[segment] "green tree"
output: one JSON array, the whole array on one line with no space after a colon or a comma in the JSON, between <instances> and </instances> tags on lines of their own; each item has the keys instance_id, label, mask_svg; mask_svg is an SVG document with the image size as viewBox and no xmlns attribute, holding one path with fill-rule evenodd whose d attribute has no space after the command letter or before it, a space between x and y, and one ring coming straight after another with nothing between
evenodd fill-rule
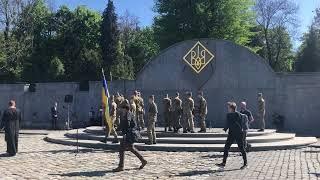
<instances>
[{"instance_id":1,"label":"green tree","mask_svg":"<svg viewBox=\"0 0 320 180\"><path fill-rule=\"evenodd\" d=\"M158 43L159 41L160 48L163 49L177 42L188 39L199 38L213 38L230 40L241 45L246 45L248 42L251 34L250 27L252 27L254 14L252 10L253 0L200 0L196 1L184 0L156 0L155 10L159 15L155 17L154 24L155 36Z\"/></svg>"},{"instance_id":2,"label":"green tree","mask_svg":"<svg viewBox=\"0 0 320 180\"><path fill-rule=\"evenodd\" d=\"M291 71L292 69L293 56L292 53L292 47L290 37L290 32L294 31L297 26L297 17L296 17L299 7L291 0L256 0L256 5L255 3L254 9L256 13L256 21L258 25L261 32L258 36L263 39L263 51L260 51L259 54L266 59L271 67L276 71Z\"/></svg>"},{"instance_id":3,"label":"green tree","mask_svg":"<svg viewBox=\"0 0 320 180\"><path fill-rule=\"evenodd\" d=\"M50 47L50 39L49 24L49 20L52 15L43 0L36 0L35 2L23 8L18 20L17 24L13 32L17 41L20 42L21 49L20 56L24 59L23 66L23 80L34 81L43 81L49 78L48 70L50 65L51 55L49 51L47 51Z\"/></svg>"},{"instance_id":4,"label":"green tree","mask_svg":"<svg viewBox=\"0 0 320 180\"><path fill-rule=\"evenodd\" d=\"M54 80L58 80L63 77L65 71L64 66L64 65L58 57L55 57L51 60L49 68L50 79Z\"/></svg>"},{"instance_id":5,"label":"green tree","mask_svg":"<svg viewBox=\"0 0 320 180\"><path fill-rule=\"evenodd\" d=\"M320 9L316 9L316 15L308 33L307 32L304 36L303 42L300 48L295 66L295 70L298 72L311 72L320 71Z\"/></svg>"},{"instance_id":6,"label":"green tree","mask_svg":"<svg viewBox=\"0 0 320 180\"><path fill-rule=\"evenodd\" d=\"M113 2L114 1L108 0L108 3L106 8L104 11L102 16L101 31L100 45L102 50L102 57L103 61L102 64L107 73L106 76L109 77L111 69L113 69L110 67L116 65L115 61L117 61L119 57L119 32L117 22L117 16L115 12L115 8ZM115 70L114 75L119 76L121 76L121 74L117 74L118 70Z\"/></svg>"},{"instance_id":7,"label":"green tree","mask_svg":"<svg viewBox=\"0 0 320 180\"><path fill-rule=\"evenodd\" d=\"M77 7L74 11L70 11L70 9L63 5L56 13L55 18L56 36L54 40L56 54L60 57L62 61L65 66L65 80L97 80L101 77L99 73L101 66L101 50L99 44L100 30L101 16L96 12L90 10L83 6Z\"/></svg>"},{"instance_id":8,"label":"green tree","mask_svg":"<svg viewBox=\"0 0 320 180\"><path fill-rule=\"evenodd\" d=\"M156 42L154 36L154 32L152 28L148 27L144 28L144 29L137 31L137 33L130 39L129 43L128 52L127 50L128 55L132 58L134 66L134 72L137 73L141 70L144 65L153 57L159 53L159 46Z\"/></svg>"}]
</instances>

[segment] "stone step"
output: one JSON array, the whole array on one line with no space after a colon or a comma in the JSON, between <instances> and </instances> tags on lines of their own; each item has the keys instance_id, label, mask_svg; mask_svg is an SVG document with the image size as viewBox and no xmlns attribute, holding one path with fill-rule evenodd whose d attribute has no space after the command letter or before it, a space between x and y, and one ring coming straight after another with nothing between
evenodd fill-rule
<instances>
[{"instance_id":1,"label":"stone step","mask_svg":"<svg viewBox=\"0 0 320 180\"><path fill-rule=\"evenodd\" d=\"M158 127L156 129L157 137L187 137L191 138L208 137L225 137L228 135L221 129L223 128L217 128L207 129L207 133L179 133L167 132L163 132L164 130L164 128ZM248 131L248 137L255 136L269 135L277 132L273 129L267 129L263 132L258 132L257 130L253 129ZM102 127L97 126L93 126L91 127L87 127L85 130L86 133L98 135L105 135L105 132ZM147 132L143 131L141 133L142 136L147 136ZM200 130L201 129L196 128L196 132Z\"/></svg>"},{"instance_id":2,"label":"stone step","mask_svg":"<svg viewBox=\"0 0 320 180\"><path fill-rule=\"evenodd\" d=\"M135 145L139 150L152 151L170 151L168 152L177 151L183 151L196 152L200 151L207 152L209 151L222 152L225 144L164 144L160 143L155 145L146 145L143 143L136 143ZM278 150L280 150L304 147L317 142L317 139L314 137L296 137L289 140L281 141L277 142L263 143L252 143L252 151ZM78 140L69 138L62 135L50 134L44 139L49 142L67 145L75 146L79 145L81 147L94 148L101 149L116 150L119 148L119 144L106 144L98 141L92 140ZM230 151L237 151L237 145L233 144Z\"/></svg>"},{"instance_id":3,"label":"stone step","mask_svg":"<svg viewBox=\"0 0 320 180\"><path fill-rule=\"evenodd\" d=\"M196 138L182 137L176 136L178 137L157 137L157 143L178 144L224 144L227 138L228 137L204 137ZM267 135L255 136L247 137L248 142L251 143L259 143L274 142L287 140L291 139L295 137L295 134L283 133L275 133L271 135ZM66 137L74 139L78 137L79 139L86 140L91 140L102 141L106 138L105 137L104 135L97 135L85 133L81 129L77 135L75 131L71 131L65 134ZM141 140L142 143L148 142L148 138L144 135ZM109 137L107 141L113 141L114 139L113 137ZM117 138L122 139L122 135Z\"/></svg>"}]
</instances>

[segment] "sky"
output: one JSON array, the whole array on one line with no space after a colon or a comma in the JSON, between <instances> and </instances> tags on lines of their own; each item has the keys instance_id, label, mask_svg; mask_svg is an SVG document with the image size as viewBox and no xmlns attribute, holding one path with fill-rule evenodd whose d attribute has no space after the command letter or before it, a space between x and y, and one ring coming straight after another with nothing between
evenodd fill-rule
<instances>
[{"instance_id":1,"label":"sky","mask_svg":"<svg viewBox=\"0 0 320 180\"><path fill-rule=\"evenodd\" d=\"M152 24L153 18L156 14L152 9L154 4L154 0L114 0L115 5L117 14L120 16L126 11L130 12L130 13L139 18L140 24L142 26L148 26ZM314 15L314 11L316 7L320 7L320 0L293 0L300 6L299 13L298 12L299 22L300 26L298 28L296 37L293 37L295 50L300 44L300 39L304 32L307 32L310 25L313 19ZM108 0L54 0L54 7L58 7L64 4L69 6L70 8L74 8L79 5L84 5L91 9L98 10L96 11L102 12L106 6Z\"/></svg>"}]
</instances>

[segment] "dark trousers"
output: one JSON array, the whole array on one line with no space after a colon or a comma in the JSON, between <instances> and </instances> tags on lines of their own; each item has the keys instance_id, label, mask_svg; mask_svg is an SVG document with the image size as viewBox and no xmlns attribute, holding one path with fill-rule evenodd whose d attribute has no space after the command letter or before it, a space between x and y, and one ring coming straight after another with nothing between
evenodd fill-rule
<instances>
[{"instance_id":1,"label":"dark trousers","mask_svg":"<svg viewBox=\"0 0 320 180\"><path fill-rule=\"evenodd\" d=\"M243 143L244 149L246 149L250 146L251 146L246 139L247 137L247 131L243 131Z\"/></svg>"},{"instance_id":2,"label":"dark trousers","mask_svg":"<svg viewBox=\"0 0 320 180\"><path fill-rule=\"evenodd\" d=\"M226 163L229 151L232 144L236 141L238 148L241 153L243 158L244 164L247 164L247 160L246 153L244 147L243 134L242 132L240 133L229 133L225 144L224 151L223 163Z\"/></svg>"},{"instance_id":3,"label":"dark trousers","mask_svg":"<svg viewBox=\"0 0 320 180\"><path fill-rule=\"evenodd\" d=\"M118 166L122 168L124 167L124 154L126 150L130 151L135 155L136 155L137 159L138 157L141 162L144 162L145 160L142 156L134 146L135 145L126 142L125 139L123 139L120 144L119 158L120 158L119 164Z\"/></svg>"},{"instance_id":4,"label":"dark trousers","mask_svg":"<svg viewBox=\"0 0 320 180\"><path fill-rule=\"evenodd\" d=\"M18 134L14 134L16 135L13 135L9 137L6 139L7 149L7 153L12 156L16 155L16 154L18 151Z\"/></svg>"},{"instance_id":5,"label":"dark trousers","mask_svg":"<svg viewBox=\"0 0 320 180\"><path fill-rule=\"evenodd\" d=\"M52 117L52 129L55 130L57 129L57 125L56 127L57 121L57 117Z\"/></svg>"}]
</instances>

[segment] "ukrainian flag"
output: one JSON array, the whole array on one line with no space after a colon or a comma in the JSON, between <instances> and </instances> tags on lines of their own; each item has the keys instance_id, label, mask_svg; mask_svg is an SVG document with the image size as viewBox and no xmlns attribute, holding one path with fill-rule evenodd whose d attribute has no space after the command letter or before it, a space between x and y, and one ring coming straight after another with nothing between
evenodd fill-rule
<instances>
[{"instance_id":1,"label":"ukrainian flag","mask_svg":"<svg viewBox=\"0 0 320 180\"><path fill-rule=\"evenodd\" d=\"M102 68L103 80L102 97L102 103L104 110L104 116L105 124L108 125L109 130L109 132L107 128L106 130L108 134L109 135L113 126L113 123L110 116L109 111L109 106L108 99L110 96L108 89L108 87L104 72L104 71Z\"/></svg>"}]
</instances>

